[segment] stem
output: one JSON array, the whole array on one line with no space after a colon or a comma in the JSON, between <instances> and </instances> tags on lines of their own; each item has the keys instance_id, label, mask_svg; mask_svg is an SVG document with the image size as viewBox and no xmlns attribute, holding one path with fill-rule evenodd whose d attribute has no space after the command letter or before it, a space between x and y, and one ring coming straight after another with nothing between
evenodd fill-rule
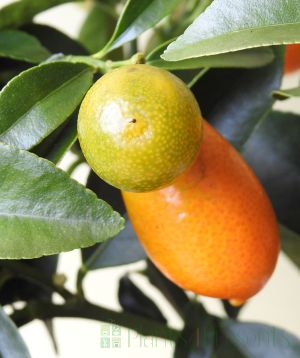
<instances>
[{"instance_id":1,"label":"stem","mask_svg":"<svg viewBox=\"0 0 300 358\"><path fill-rule=\"evenodd\" d=\"M197 81L207 73L210 69L209 66L208 68L204 68L189 82L187 86L190 88L192 88Z\"/></svg>"},{"instance_id":2,"label":"stem","mask_svg":"<svg viewBox=\"0 0 300 358\"><path fill-rule=\"evenodd\" d=\"M71 293L62 286L55 283L51 276L50 277L33 268L18 261L12 260L1 260L1 266L6 268L8 271L13 272L16 276L24 278L37 284L45 288L50 290L51 292L54 291L61 295L60 296L66 300L74 297L72 293Z\"/></svg>"},{"instance_id":3,"label":"stem","mask_svg":"<svg viewBox=\"0 0 300 358\"><path fill-rule=\"evenodd\" d=\"M67 173L70 177L71 176L77 167L84 162L83 158L79 157L81 158L76 159L70 166L67 171Z\"/></svg>"},{"instance_id":4,"label":"stem","mask_svg":"<svg viewBox=\"0 0 300 358\"><path fill-rule=\"evenodd\" d=\"M105 246L105 243L103 243L98 245L98 246L95 250L85 262L83 263L78 271L76 283L77 291L78 295L82 298L84 297L83 285L83 281L85 277L90 270L94 263L97 259L99 255L102 251Z\"/></svg>"},{"instance_id":5,"label":"stem","mask_svg":"<svg viewBox=\"0 0 300 358\"><path fill-rule=\"evenodd\" d=\"M115 324L134 330L141 335L158 337L175 341L178 337L180 332L172 328L163 325L153 320L144 318L137 315L125 312L118 312L100 307L85 301L77 301L73 302L69 302L63 305L58 305L46 302L31 302L24 308L20 310L16 310L11 316L17 326L21 326L35 319L41 319L43 320L58 317L67 317L82 318Z\"/></svg>"}]
</instances>

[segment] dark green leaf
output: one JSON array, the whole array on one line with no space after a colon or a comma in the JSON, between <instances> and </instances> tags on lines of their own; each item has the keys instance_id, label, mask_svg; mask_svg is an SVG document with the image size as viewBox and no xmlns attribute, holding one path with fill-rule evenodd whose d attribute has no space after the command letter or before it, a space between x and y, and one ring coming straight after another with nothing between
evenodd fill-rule
<instances>
[{"instance_id":1,"label":"dark green leaf","mask_svg":"<svg viewBox=\"0 0 300 358\"><path fill-rule=\"evenodd\" d=\"M269 116L265 117L255 129L243 149L243 155L252 167L264 186L271 200L279 221L296 232L300 233L300 157L300 116L295 114L279 112L272 112Z\"/></svg>"},{"instance_id":2,"label":"dark green leaf","mask_svg":"<svg viewBox=\"0 0 300 358\"><path fill-rule=\"evenodd\" d=\"M281 241L281 245L282 249L295 264L300 268L300 235L297 234L281 224L280 229Z\"/></svg>"},{"instance_id":3,"label":"dark green leaf","mask_svg":"<svg viewBox=\"0 0 300 358\"><path fill-rule=\"evenodd\" d=\"M80 1L78 0L20 0L22 1L17 1L4 7L0 11L0 29L11 27L17 27L26 23L30 22L33 17L37 14L52 7L65 3L73 1Z\"/></svg>"},{"instance_id":4,"label":"dark green leaf","mask_svg":"<svg viewBox=\"0 0 300 358\"><path fill-rule=\"evenodd\" d=\"M119 212L123 215L126 211L125 207L120 190L112 186L101 179L95 172L91 171L87 181L86 187L93 191L98 197L107 202L113 207L113 209Z\"/></svg>"},{"instance_id":5,"label":"dark green leaf","mask_svg":"<svg viewBox=\"0 0 300 358\"><path fill-rule=\"evenodd\" d=\"M91 53L95 53L100 49L105 46L112 34L115 25L115 21L111 14L105 11L101 5L96 2L92 7L87 17L80 30L79 36L79 40L82 45Z\"/></svg>"},{"instance_id":6,"label":"dark green leaf","mask_svg":"<svg viewBox=\"0 0 300 358\"><path fill-rule=\"evenodd\" d=\"M281 329L273 327L268 325L255 323L244 322L240 322L229 320L222 320L220 324L223 334L229 338L243 355L246 358L291 358L299 357L300 353L300 340L293 335ZM235 357L235 356L229 353L228 358ZM225 358L223 354L220 358Z\"/></svg>"},{"instance_id":7,"label":"dark green leaf","mask_svg":"<svg viewBox=\"0 0 300 358\"><path fill-rule=\"evenodd\" d=\"M46 25L36 24L29 24L22 27L22 30L32 35L38 39L50 52L55 53L62 53L66 55L72 54L73 55L88 55L87 51L75 40L69 37L65 34L61 32L56 29Z\"/></svg>"},{"instance_id":8,"label":"dark green leaf","mask_svg":"<svg viewBox=\"0 0 300 358\"><path fill-rule=\"evenodd\" d=\"M25 32L14 30L6 30L4 31L0 31L0 56L28 62L33 63L38 63L43 61L50 56L50 52L40 44L38 40L32 36L25 33Z\"/></svg>"},{"instance_id":9,"label":"dark green leaf","mask_svg":"<svg viewBox=\"0 0 300 358\"><path fill-rule=\"evenodd\" d=\"M237 70L224 70L212 69L193 86L193 91L199 103L204 117L212 124L233 144L234 144L239 150L251 134L254 128L257 124L270 110L274 102L271 93L280 86L282 75L283 58L284 52L282 48L275 48L276 60L269 65L259 69Z\"/></svg>"},{"instance_id":10,"label":"dark green leaf","mask_svg":"<svg viewBox=\"0 0 300 358\"><path fill-rule=\"evenodd\" d=\"M17 267L21 266L20 273L17 269L13 272L13 276L4 283L0 288L0 304L4 305L13 303L17 301L28 301L34 299L51 300L52 294L53 292L44 287L42 287L35 282L33 282L31 277L25 276L21 265L25 265L42 273L50 278L55 274L58 261L58 255L53 255L51 256L43 257L38 259L26 260L14 260L13 263ZM0 276L7 271L7 260L0 260Z\"/></svg>"},{"instance_id":11,"label":"dark green leaf","mask_svg":"<svg viewBox=\"0 0 300 358\"><path fill-rule=\"evenodd\" d=\"M212 3L177 40L170 45L162 57L166 60L171 61L176 61L196 57L212 55L245 49L247 48L290 43L300 42L300 11L299 0L214 0Z\"/></svg>"},{"instance_id":12,"label":"dark green leaf","mask_svg":"<svg viewBox=\"0 0 300 358\"><path fill-rule=\"evenodd\" d=\"M124 221L118 213L114 212L110 206L101 200L97 199L96 195L72 179L65 173L46 160L39 158L35 155L0 143L0 236L0 257L5 258L32 258L71 250L77 248L90 246L114 236L122 229Z\"/></svg>"},{"instance_id":13,"label":"dark green leaf","mask_svg":"<svg viewBox=\"0 0 300 358\"><path fill-rule=\"evenodd\" d=\"M93 74L91 68L82 64L74 64L63 62L58 62L38 66L23 72L8 83L0 93L0 141L17 147L21 149L29 149L41 142L46 137L64 122L74 111L81 101L86 92L92 83Z\"/></svg>"},{"instance_id":14,"label":"dark green leaf","mask_svg":"<svg viewBox=\"0 0 300 358\"><path fill-rule=\"evenodd\" d=\"M140 290L126 275L120 279L119 283L118 296L119 302L124 311L139 315L140 316L152 319L162 323L167 323L167 321L155 303Z\"/></svg>"},{"instance_id":15,"label":"dark green leaf","mask_svg":"<svg viewBox=\"0 0 300 358\"><path fill-rule=\"evenodd\" d=\"M232 67L245 68L251 68L260 67L270 63L274 58L274 54L271 48L263 48L251 49L230 53L212 56L207 56L200 58L195 58L172 62L168 61L165 61L160 57L169 42L159 46L147 56L147 63L151 65L169 70L194 69L203 67L218 68L228 68Z\"/></svg>"},{"instance_id":16,"label":"dark green leaf","mask_svg":"<svg viewBox=\"0 0 300 358\"><path fill-rule=\"evenodd\" d=\"M111 38L105 47L100 51L99 56L104 54L136 38L144 32L155 25L172 11L179 2L179 0L170 0L166 1L156 0L128 0L119 19L114 32Z\"/></svg>"},{"instance_id":17,"label":"dark green leaf","mask_svg":"<svg viewBox=\"0 0 300 358\"><path fill-rule=\"evenodd\" d=\"M276 99L283 100L293 97L300 97L300 87L296 87L296 88L281 90L273 91L273 95Z\"/></svg>"},{"instance_id":18,"label":"dark green leaf","mask_svg":"<svg viewBox=\"0 0 300 358\"><path fill-rule=\"evenodd\" d=\"M189 302L189 299L187 295L183 290L168 279L156 268L150 260L147 260L147 267L145 272L148 277L151 284L158 288L182 318L183 318L185 314L185 310Z\"/></svg>"},{"instance_id":19,"label":"dark green leaf","mask_svg":"<svg viewBox=\"0 0 300 358\"><path fill-rule=\"evenodd\" d=\"M216 337L217 332L216 329L216 319L205 311L201 304L197 303L192 303L187 306L185 321L185 326L176 343L176 346L174 354L174 358L195 358L193 357L209 358L213 357L213 353L215 349Z\"/></svg>"},{"instance_id":20,"label":"dark green leaf","mask_svg":"<svg viewBox=\"0 0 300 358\"><path fill-rule=\"evenodd\" d=\"M127 264L143 260L147 257L142 247L139 242L137 237L133 229L131 222L127 219L124 229L114 238L100 245L95 248L91 248L87 250L83 250L83 255L84 265L87 270L93 270L102 268L109 267L117 266Z\"/></svg>"},{"instance_id":21,"label":"dark green leaf","mask_svg":"<svg viewBox=\"0 0 300 358\"><path fill-rule=\"evenodd\" d=\"M11 79L19 74L24 71L32 67L32 65L28 63L7 58L0 57L0 89L2 89Z\"/></svg>"},{"instance_id":22,"label":"dark green leaf","mask_svg":"<svg viewBox=\"0 0 300 358\"><path fill-rule=\"evenodd\" d=\"M24 342L19 333L17 328L14 324L5 313L0 306L0 358L30 358L29 352Z\"/></svg>"},{"instance_id":23,"label":"dark green leaf","mask_svg":"<svg viewBox=\"0 0 300 358\"><path fill-rule=\"evenodd\" d=\"M56 164L60 161L66 152L72 147L75 142L77 138L77 110L67 122L66 122L57 129L49 136L41 142L38 146L34 147L32 151L39 156L43 157L51 161Z\"/></svg>"}]
</instances>

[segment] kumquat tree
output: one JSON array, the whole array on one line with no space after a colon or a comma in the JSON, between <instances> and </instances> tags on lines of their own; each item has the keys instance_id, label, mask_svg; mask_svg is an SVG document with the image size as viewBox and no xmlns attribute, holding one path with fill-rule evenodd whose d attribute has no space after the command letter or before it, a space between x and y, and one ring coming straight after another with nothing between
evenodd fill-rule
<instances>
[{"instance_id":1,"label":"kumquat tree","mask_svg":"<svg viewBox=\"0 0 300 358\"><path fill-rule=\"evenodd\" d=\"M51 357L100 357L250 358L300 358L300 307L293 298L299 296L300 233L300 0L0 0L0 354L0 358ZM72 352L63 348L67 330L56 329L56 322L68 322L67 317L74 326L81 325L81 337L72 341ZM37 322L46 329L45 336L50 341L50 348L39 349L25 332ZM126 346L121 332L125 331L143 342L143 347ZM99 339L87 337L90 321L96 322L99 329ZM67 257L77 267L73 271L60 263ZM34 332L36 345L39 340L40 325ZM288 269L299 277L292 282ZM110 292L107 302L101 299ZM100 326L106 327L100 336ZM290 319L283 318L290 311Z\"/></svg>"}]
</instances>

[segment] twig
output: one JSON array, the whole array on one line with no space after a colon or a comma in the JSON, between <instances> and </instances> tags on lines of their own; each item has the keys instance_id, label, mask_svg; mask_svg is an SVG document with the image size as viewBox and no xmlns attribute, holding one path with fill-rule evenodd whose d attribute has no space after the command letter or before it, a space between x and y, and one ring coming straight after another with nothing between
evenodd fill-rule
<instances>
[{"instance_id":1,"label":"twig","mask_svg":"<svg viewBox=\"0 0 300 358\"><path fill-rule=\"evenodd\" d=\"M81 301L70 301L63 305L58 305L47 302L31 302L23 309L14 311L14 313L10 316L17 326L21 326L35 319L41 319L43 320L58 317L71 317L89 319L114 324L119 325L134 330L141 335L157 337L175 341L178 337L180 332L174 329L156 322L156 321L125 312L118 312L97 306L86 301Z\"/></svg>"}]
</instances>

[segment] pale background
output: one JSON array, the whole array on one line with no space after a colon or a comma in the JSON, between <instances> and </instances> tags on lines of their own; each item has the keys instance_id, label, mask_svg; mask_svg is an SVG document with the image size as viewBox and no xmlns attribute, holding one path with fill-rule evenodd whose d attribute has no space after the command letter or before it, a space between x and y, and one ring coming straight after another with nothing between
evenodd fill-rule
<instances>
[{"instance_id":1,"label":"pale background","mask_svg":"<svg viewBox=\"0 0 300 358\"><path fill-rule=\"evenodd\" d=\"M101 323L93 321L76 319L54 319L54 325L59 348L59 358L79 358L83 357L94 358L98 357L111 358L141 357L146 358L156 356L164 358L172 357L173 348L170 342L152 340L137 336L135 332L128 332L125 328L121 329L122 348L116 348L104 349L100 347L101 330ZM300 307L299 303L300 291L300 273L292 263L285 255L281 254L275 273L265 288L250 301L242 312L240 318L244 320L255 321L276 325L300 336ZM116 310L120 309L116 296L118 280L125 272L133 272L140 269L145 265L141 262L136 264L95 271L88 275L85 284L87 297L93 302ZM36 16L36 22L52 25L72 37L76 37L79 28L86 15L86 8L81 5L66 4ZM22 328L21 333L29 348L33 358L56 358L55 354L47 333L41 322L35 321ZM131 278L160 306L171 325L177 328L183 327L180 319L158 290L148 285L146 279L135 273L132 273ZM70 290L74 290L76 271L80 263L79 251L75 251L61 255L59 263L58 272L65 273L68 277L67 286ZM215 314L225 316L219 300L207 298L200 298L209 311ZM300 113L300 100L291 99L285 102L276 104L276 108ZM285 76L283 86L285 88L296 86L299 82L300 72L290 76ZM74 172L74 178L84 183L88 174L87 166L83 165ZM64 168L75 158L69 153L60 164ZM12 1L10 0L0 0L0 7ZM127 342L130 337L130 346Z\"/></svg>"}]
</instances>

